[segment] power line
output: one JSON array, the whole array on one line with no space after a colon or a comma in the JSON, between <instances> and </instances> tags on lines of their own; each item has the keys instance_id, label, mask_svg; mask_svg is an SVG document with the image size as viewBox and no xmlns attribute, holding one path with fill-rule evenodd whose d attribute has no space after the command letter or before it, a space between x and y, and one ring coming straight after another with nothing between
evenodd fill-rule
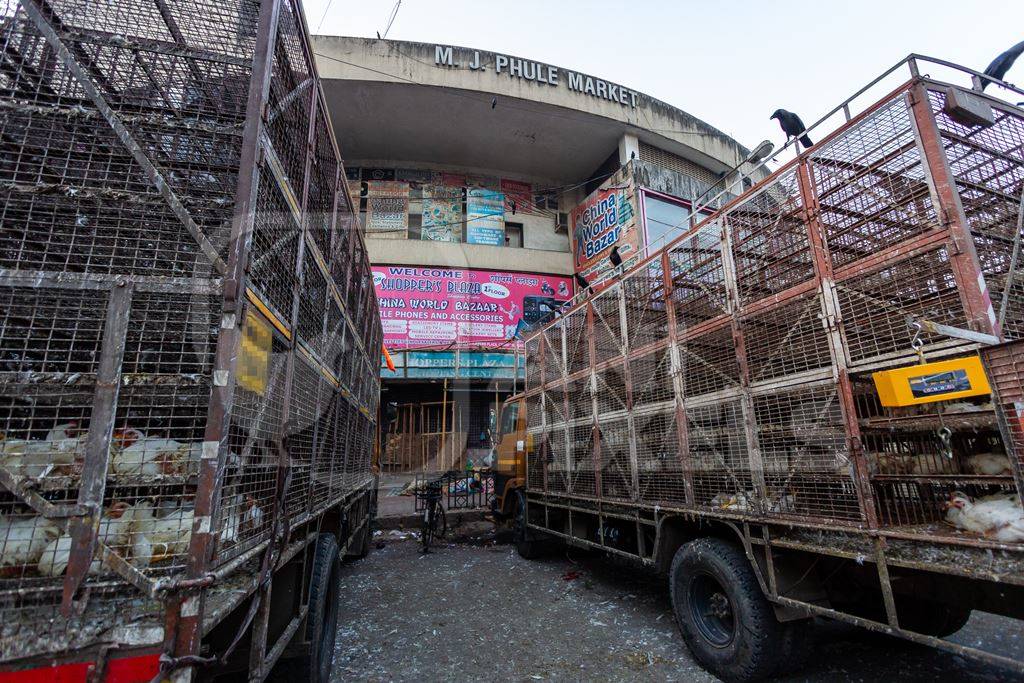
<instances>
[{"instance_id":1,"label":"power line","mask_svg":"<svg viewBox=\"0 0 1024 683\"><path fill-rule=\"evenodd\" d=\"M401 5L401 0L397 0L396 4L391 14L386 27L382 36L382 39L386 39L389 31L396 17L398 12Z\"/></svg>"},{"instance_id":2,"label":"power line","mask_svg":"<svg viewBox=\"0 0 1024 683\"><path fill-rule=\"evenodd\" d=\"M319 34L323 23L330 9L333 0L328 0L327 4L320 20L320 21L315 32Z\"/></svg>"}]
</instances>

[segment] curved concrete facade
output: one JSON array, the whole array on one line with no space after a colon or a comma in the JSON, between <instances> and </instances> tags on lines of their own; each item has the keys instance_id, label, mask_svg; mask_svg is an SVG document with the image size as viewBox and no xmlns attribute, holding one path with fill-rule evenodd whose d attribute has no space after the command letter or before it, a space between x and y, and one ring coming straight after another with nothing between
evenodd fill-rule
<instances>
[{"instance_id":1,"label":"curved concrete facade","mask_svg":"<svg viewBox=\"0 0 1024 683\"><path fill-rule=\"evenodd\" d=\"M435 123L452 125L463 135L472 135L480 128L495 136L504 149L536 146L541 142L558 142L555 132L568 134L554 149L560 157L572 155L574 139L609 143L626 134L687 159L714 172L727 171L747 155L748 150L714 127L660 100L608 81L562 68L487 51L432 44L344 37L314 36L314 48L336 125L356 123L353 114L373 114L373 123L382 123L376 116L386 111L387 120L400 120L435 113ZM373 157L379 141L394 133L394 129L375 134L358 125L339 129L344 155L356 159ZM438 148L436 140L420 141L426 157L437 159L440 153L469 157L462 143ZM572 163L567 159L559 163L538 164L534 175L550 174L549 180L565 180ZM533 74L543 73L544 82L512 74L509 59L532 65ZM342 102L332 96L335 80L355 82L344 91L350 102ZM596 94L601 83L606 94L612 85L620 96L618 100ZM573 89L574 76L583 78L583 90ZM546 82L552 73L556 75L554 85ZM593 158L586 150L575 150L583 156ZM492 97L501 98L492 110ZM593 95L587 87L588 79L593 85ZM430 110L418 105L431 104ZM469 68L479 62L480 69Z\"/></svg>"},{"instance_id":2,"label":"curved concrete facade","mask_svg":"<svg viewBox=\"0 0 1024 683\"><path fill-rule=\"evenodd\" d=\"M313 47L328 107L366 233L367 248L376 272L384 326L407 338L392 337L400 370L383 377L417 381L441 378L514 379L518 370L495 357L505 353L520 321L535 322L544 311L542 300L568 299L572 294L571 274L579 271L589 278L607 266L606 254L615 243L627 257L687 224L689 202L720 182L750 151L714 127L658 99L594 76L512 55L446 45L345 37L313 36ZM483 285L515 293L497 305L481 294L477 300L449 301L449 311L468 313L501 337L484 341L456 315L431 317L424 311L442 311L441 291L473 292L472 278L491 278ZM502 192L502 225L482 240L477 229L481 195ZM446 188L456 191L449 230L438 232L434 212ZM456 335L449 344L434 337L418 346L428 328ZM439 272L460 282L426 281ZM416 294L397 290L406 283ZM393 278L387 288L379 280Z\"/></svg>"}]
</instances>

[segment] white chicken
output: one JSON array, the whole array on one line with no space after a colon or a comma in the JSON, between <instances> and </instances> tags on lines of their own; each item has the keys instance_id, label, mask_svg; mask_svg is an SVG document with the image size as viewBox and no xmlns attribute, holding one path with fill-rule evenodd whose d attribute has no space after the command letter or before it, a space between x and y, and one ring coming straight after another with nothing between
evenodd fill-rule
<instances>
[{"instance_id":1,"label":"white chicken","mask_svg":"<svg viewBox=\"0 0 1024 683\"><path fill-rule=\"evenodd\" d=\"M963 492L954 492L947 504L946 520L956 528L1004 542L1024 542L1024 513L1019 496L1011 494L998 494L973 500Z\"/></svg>"},{"instance_id":2,"label":"white chicken","mask_svg":"<svg viewBox=\"0 0 1024 683\"><path fill-rule=\"evenodd\" d=\"M967 472L978 475L997 476L1008 476L1012 475L1012 471L1010 461L1006 455L998 453L982 453L969 456L965 463Z\"/></svg>"},{"instance_id":3,"label":"white chicken","mask_svg":"<svg viewBox=\"0 0 1024 683\"><path fill-rule=\"evenodd\" d=\"M905 474L909 472L910 464L906 456L893 454L881 453L867 453L865 456L868 466L869 472L873 474L891 475L896 474Z\"/></svg>"},{"instance_id":4,"label":"white chicken","mask_svg":"<svg viewBox=\"0 0 1024 683\"><path fill-rule=\"evenodd\" d=\"M907 456L908 464L907 473L915 475L925 475L951 473L951 462L942 455L934 454L924 454L916 456Z\"/></svg>"},{"instance_id":5,"label":"white chicken","mask_svg":"<svg viewBox=\"0 0 1024 683\"><path fill-rule=\"evenodd\" d=\"M77 421L72 421L67 423L61 424L54 427L50 430L44 440L53 442L60 441L71 438L77 438L84 435L82 429Z\"/></svg>"},{"instance_id":6,"label":"white chicken","mask_svg":"<svg viewBox=\"0 0 1024 683\"><path fill-rule=\"evenodd\" d=\"M189 509L178 509L162 517L155 517L139 520L133 525L131 543L133 563L141 567L146 567L153 562L186 552L190 541L194 512Z\"/></svg>"},{"instance_id":7,"label":"white chicken","mask_svg":"<svg viewBox=\"0 0 1024 683\"><path fill-rule=\"evenodd\" d=\"M54 522L40 516L25 517L21 516L9 516L0 518L0 567L16 567L35 564L49 542L60 534L60 529Z\"/></svg>"},{"instance_id":8,"label":"white chicken","mask_svg":"<svg viewBox=\"0 0 1024 683\"><path fill-rule=\"evenodd\" d=\"M78 437L70 437L57 439L33 440L7 439L0 443L1 463L13 473L36 479L52 474L63 475L81 473L85 455L85 435Z\"/></svg>"},{"instance_id":9,"label":"white chicken","mask_svg":"<svg viewBox=\"0 0 1024 683\"><path fill-rule=\"evenodd\" d=\"M716 508L731 511L747 511L751 509L755 494L754 490L743 493L731 494L718 494L711 499L710 505Z\"/></svg>"},{"instance_id":10,"label":"white chicken","mask_svg":"<svg viewBox=\"0 0 1024 683\"><path fill-rule=\"evenodd\" d=\"M152 517L152 507L146 500L132 505L122 502L114 502L101 519L98 530L98 537L105 545L121 552L129 545L131 538L131 531L138 522ZM72 537L68 534L63 534L47 545L40 555L37 566L39 573L46 576L58 576L64 573L69 563L72 544ZM90 565L89 574L98 574L102 570L98 552Z\"/></svg>"},{"instance_id":11,"label":"white chicken","mask_svg":"<svg viewBox=\"0 0 1024 683\"><path fill-rule=\"evenodd\" d=\"M111 466L114 474L127 475L156 476L167 475L183 475L189 472L191 464L198 462L201 456L201 443L187 444L171 439L144 436L135 440L113 455Z\"/></svg>"}]
</instances>

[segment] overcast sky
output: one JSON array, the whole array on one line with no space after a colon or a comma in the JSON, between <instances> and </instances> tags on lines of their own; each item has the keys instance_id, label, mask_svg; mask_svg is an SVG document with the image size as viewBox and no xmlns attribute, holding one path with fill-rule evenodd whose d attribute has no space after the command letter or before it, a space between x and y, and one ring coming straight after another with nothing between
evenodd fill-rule
<instances>
[{"instance_id":1,"label":"overcast sky","mask_svg":"<svg viewBox=\"0 0 1024 683\"><path fill-rule=\"evenodd\" d=\"M464 46L524 57L597 76L661 99L700 118L751 147L766 137L779 144L784 137L769 116L779 106L797 112L809 124L908 53L916 52L983 69L999 52L1024 39L1024 1L868 0L853 2L796 0L782 1L756 0L661 2L646 0L517 0L403 0L387 38ZM393 0L303 0L309 24L314 33L371 37L384 32L394 4ZM1006 77L1010 83L1024 84L1024 56Z\"/></svg>"}]
</instances>

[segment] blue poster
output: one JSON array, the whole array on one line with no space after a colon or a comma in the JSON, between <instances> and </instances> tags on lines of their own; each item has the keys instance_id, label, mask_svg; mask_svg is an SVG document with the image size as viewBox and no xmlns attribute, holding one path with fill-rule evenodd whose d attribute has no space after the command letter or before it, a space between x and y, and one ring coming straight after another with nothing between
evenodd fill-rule
<instances>
[{"instance_id":1,"label":"blue poster","mask_svg":"<svg viewBox=\"0 0 1024 683\"><path fill-rule=\"evenodd\" d=\"M469 188L467 194L467 210L466 215L467 243L500 246L505 246L504 213L504 194L496 191L483 188Z\"/></svg>"}]
</instances>

